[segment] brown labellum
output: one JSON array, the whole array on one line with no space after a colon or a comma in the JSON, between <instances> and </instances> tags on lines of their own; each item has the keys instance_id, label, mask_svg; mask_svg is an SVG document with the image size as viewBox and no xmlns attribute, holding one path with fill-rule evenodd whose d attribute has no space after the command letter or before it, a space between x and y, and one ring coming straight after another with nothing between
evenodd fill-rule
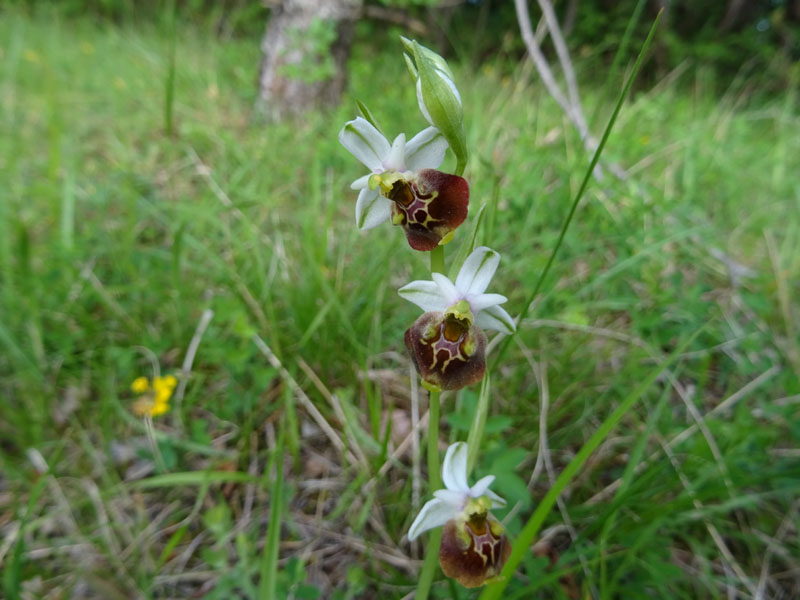
<instances>
[{"instance_id":1,"label":"brown labellum","mask_svg":"<svg viewBox=\"0 0 800 600\"><path fill-rule=\"evenodd\" d=\"M465 587L470 588L481 586L491 578L499 575L511 552L511 546L502 526L490 513L489 515L468 520L463 518L452 519L444 525L440 554L440 564L444 573Z\"/></svg>"},{"instance_id":2,"label":"brown labellum","mask_svg":"<svg viewBox=\"0 0 800 600\"><path fill-rule=\"evenodd\" d=\"M422 169L414 180L401 179L395 182L387 196L392 202L392 222L403 227L410 246L415 250L426 251L433 250L445 237L453 232L467 218L469 197L469 187L467 181L461 177L444 173L433 169Z\"/></svg>"},{"instance_id":3,"label":"brown labellum","mask_svg":"<svg viewBox=\"0 0 800 600\"><path fill-rule=\"evenodd\" d=\"M425 312L405 333L405 344L419 374L424 381L443 390L455 390L480 381L485 373L485 357L486 337L480 329L452 315L445 315L440 312Z\"/></svg>"}]
</instances>

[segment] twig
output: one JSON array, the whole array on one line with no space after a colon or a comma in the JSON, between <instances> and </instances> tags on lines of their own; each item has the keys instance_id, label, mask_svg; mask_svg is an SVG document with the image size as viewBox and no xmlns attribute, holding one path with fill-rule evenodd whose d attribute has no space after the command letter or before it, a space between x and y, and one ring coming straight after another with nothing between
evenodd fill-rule
<instances>
[{"instance_id":1,"label":"twig","mask_svg":"<svg viewBox=\"0 0 800 600\"><path fill-rule=\"evenodd\" d=\"M183 430L184 426L181 408L183 399L195 356L201 340L214 314L211 309L205 309L202 314L186 352L181 368L178 388L175 395L175 401L176 409L173 413L177 415L177 423L179 430Z\"/></svg>"},{"instance_id":2,"label":"twig","mask_svg":"<svg viewBox=\"0 0 800 600\"><path fill-rule=\"evenodd\" d=\"M780 370L779 366L775 365L744 386L734 394L715 407L704 416L708 418L732 408L735 404L750 392L775 375ZM606 499L616 491L622 483L622 478L619 478L585 501L587 505L595 504ZM671 449L675 447L696 433L699 429L697 424L695 423L671 439L666 445ZM634 473L638 474L660 457L660 452L656 451L634 468Z\"/></svg>"},{"instance_id":3,"label":"twig","mask_svg":"<svg viewBox=\"0 0 800 600\"><path fill-rule=\"evenodd\" d=\"M546 417L549 407L550 400L549 395L549 386L547 376L546 362L543 360L538 362L538 367L534 371L540 391L541 414L545 416L540 418L540 450L551 487L555 485L556 477L548 442L547 423ZM570 516L563 498L563 494L559 494L556 501L573 545L577 542L578 535ZM598 591L591 581L591 573L587 560L583 553L576 549L580 561L587 581L590 585L593 599L599 597Z\"/></svg>"},{"instance_id":4,"label":"twig","mask_svg":"<svg viewBox=\"0 0 800 600\"><path fill-rule=\"evenodd\" d=\"M787 513L779 526L773 539L769 540L767 544L767 549L765 553L759 580L755 595L753 600L765 600L765 590L769 576L770 564L771 559L779 544L792 527L797 512L800 507L800 501L796 501Z\"/></svg>"},{"instance_id":5,"label":"twig","mask_svg":"<svg viewBox=\"0 0 800 600\"><path fill-rule=\"evenodd\" d=\"M296 395L302 405L326 435L334 446L345 455L348 461L354 464L358 461L351 451L347 449L344 443L291 375L285 368L277 357L258 334L253 334L252 338L254 342L259 349L266 357L270 363L279 373L281 377Z\"/></svg>"},{"instance_id":6,"label":"twig","mask_svg":"<svg viewBox=\"0 0 800 600\"><path fill-rule=\"evenodd\" d=\"M727 563L750 594L754 596L756 592L756 588L749 579L747 575L738 563L725 542L715 525L707 521L703 521L706 527L720 553ZM662 448L669 459L679 478L683 486L689 495L696 510L700 511L704 508L702 502L698 499L696 494L690 483L682 471L678 462L669 444L657 435L656 436Z\"/></svg>"},{"instance_id":7,"label":"twig","mask_svg":"<svg viewBox=\"0 0 800 600\"><path fill-rule=\"evenodd\" d=\"M362 466L368 468L369 462L361 446L356 439L339 399L336 395L331 393L309 365L300 357L297 357L297 364L310 379L322 396L326 399L333 409L342 426L348 439L350 445L355 451Z\"/></svg>"}]
</instances>

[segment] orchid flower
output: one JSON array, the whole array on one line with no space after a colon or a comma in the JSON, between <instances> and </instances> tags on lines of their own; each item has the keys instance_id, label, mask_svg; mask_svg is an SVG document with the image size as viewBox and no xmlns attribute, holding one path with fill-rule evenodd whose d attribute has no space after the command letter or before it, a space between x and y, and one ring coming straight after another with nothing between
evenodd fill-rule
<instances>
[{"instance_id":1,"label":"orchid flower","mask_svg":"<svg viewBox=\"0 0 800 600\"><path fill-rule=\"evenodd\" d=\"M417 250L428 251L449 240L457 227L467 218L469 187L463 178L434 170L442 164L447 146L446 140L435 127L428 127L406 142L405 134L398 135L392 144L366 119L359 117L345 125L339 134L339 142L371 171L352 183L351 188L359 191L356 207L356 225L363 230L373 228L388 220L403 227L410 246Z\"/></svg>"},{"instance_id":2,"label":"orchid flower","mask_svg":"<svg viewBox=\"0 0 800 600\"><path fill-rule=\"evenodd\" d=\"M485 355L486 337L481 329L490 329L512 334L515 329L514 321L500 305L507 300L505 296L485 293L499 263L500 255L486 246L475 249L465 261L458 274L455 283L440 273L432 273L432 281L414 281L398 290L399 295L427 311L405 332L405 344L426 387L433 389L458 389L481 380L485 371Z\"/></svg>"},{"instance_id":3,"label":"orchid flower","mask_svg":"<svg viewBox=\"0 0 800 600\"><path fill-rule=\"evenodd\" d=\"M506 506L506 501L488 488L496 477L489 474L470 487L467 480L467 467L468 445L463 442L457 442L448 448L442 467L442 478L446 489L434 491L434 498L425 504L409 529L408 540L414 540L424 531L444 525L440 556L440 562L443 572L466 587L476 587L484 584L489 578L497 576L511 552L511 545L504 532L504 528L488 510Z\"/></svg>"}]
</instances>

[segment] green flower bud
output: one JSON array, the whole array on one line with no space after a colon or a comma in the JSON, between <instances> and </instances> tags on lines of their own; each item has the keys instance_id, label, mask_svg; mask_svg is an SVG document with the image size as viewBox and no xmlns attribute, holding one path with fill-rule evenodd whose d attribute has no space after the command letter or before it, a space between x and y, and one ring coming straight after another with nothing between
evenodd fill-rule
<instances>
[{"instance_id":1,"label":"green flower bud","mask_svg":"<svg viewBox=\"0 0 800 600\"><path fill-rule=\"evenodd\" d=\"M467 162L468 155L463 122L463 108L460 94L454 82L453 74L446 62L440 55L412 40L401 38L406 49L410 55L406 55L406 61L409 69L416 78L416 91L421 112L428 122L442 132L457 160L457 174L462 174Z\"/></svg>"}]
</instances>

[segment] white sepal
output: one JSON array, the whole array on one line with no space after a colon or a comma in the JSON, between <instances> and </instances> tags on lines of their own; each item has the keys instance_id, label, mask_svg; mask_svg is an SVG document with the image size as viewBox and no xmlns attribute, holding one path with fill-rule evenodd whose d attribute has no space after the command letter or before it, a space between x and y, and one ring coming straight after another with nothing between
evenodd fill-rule
<instances>
[{"instance_id":1,"label":"white sepal","mask_svg":"<svg viewBox=\"0 0 800 600\"><path fill-rule=\"evenodd\" d=\"M494 475L487 475L474 484L470 489L470 495L473 497L479 497L485 494L493 481L494 481L495 477Z\"/></svg>"},{"instance_id":2,"label":"white sepal","mask_svg":"<svg viewBox=\"0 0 800 600\"><path fill-rule=\"evenodd\" d=\"M391 148L388 141L375 127L362 117L357 118L345 124L338 136L340 143L360 161L371 170L382 170L382 160L389 155Z\"/></svg>"},{"instance_id":3,"label":"white sepal","mask_svg":"<svg viewBox=\"0 0 800 600\"><path fill-rule=\"evenodd\" d=\"M447 147L447 142L439 130L434 127L428 127L420 132L415 136L406 144L405 153L405 158L406 168L413 171L417 171L426 168L431 168L435 169L439 167L443 161Z\"/></svg>"},{"instance_id":4,"label":"white sepal","mask_svg":"<svg viewBox=\"0 0 800 600\"><path fill-rule=\"evenodd\" d=\"M391 213L391 201L381 196L377 190L371 190L365 187L359 193L356 205L356 224L359 229L364 230L373 228L390 219Z\"/></svg>"},{"instance_id":5,"label":"white sepal","mask_svg":"<svg viewBox=\"0 0 800 600\"><path fill-rule=\"evenodd\" d=\"M440 288L435 282L418 280L410 283L404 286L398 290L398 294L405 299L417 305L425 312L432 311L443 311L448 307L447 300L442 294Z\"/></svg>"},{"instance_id":6,"label":"white sepal","mask_svg":"<svg viewBox=\"0 0 800 600\"><path fill-rule=\"evenodd\" d=\"M455 516L452 506L438 499L432 499L424 505L412 524L408 533L408 538L411 542L423 532L436 527L443 525Z\"/></svg>"},{"instance_id":7,"label":"white sepal","mask_svg":"<svg viewBox=\"0 0 800 600\"><path fill-rule=\"evenodd\" d=\"M368 187L369 183L369 180L372 176L372 172L359 178L352 182L350 187L354 190L360 190Z\"/></svg>"},{"instance_id":8,"label":"white sepal","mask_svg":"<svg viewBox=\"0 0 800 600\"><path fill-rule=\"evenodd\" d=\"M494 492L487 489L483 495L488 495L492 502L492 508L500 508L505 507L507 503L506 500L501 497Z\"/></svg>"},{"instance_id":9,"label":"white sepal","mask_svg":"<svg viewBox=\"0 0 800 600\"><path fill-rule=\"evenodd\" d=\"M487 288L496 270L500 260L500 254L484 245L475 249L467 258L461 268L456 279L455 286L463 293L469 295L483 294Z\"/></svg>"},{"instance_id":10,"label":"white sepal","mask_svg":"<svg viewBox=\"0 0 800 600\"><path fill-rule=\"evenodd\" d=\"M448 447L442 466L442 480L448 490L452 490L460 492L468 493L470 488L467 482L467 457L468 447L466 443L462 442L457 442Z\"/></svg>"},{"instance_id":11,"label":"white sepal","mask_svg":"<svg viewBox=\"0 0 800 600\"><path fill-rule=\"evenodd\" d=\"M469 302L472 310L476 313L487 309L490 307L501 304L507 301L506 297L499 294L480 294L476 296L470 297Z\"/></svg>"},{"instance_id":12,"label":"white sepal","mask_svg":"<svg viewBox=\"0 0 800 600\"><path fill-rule=\"evenodd\" d=\"M510 334L514 332L516 328L513 318L503 308L498 305L494 305L482 310L475 318L475 324L479 327L483 329L495 330L503 333Z\"/></svg>"},{"instance_id":13,"label":"white sepal","mask_svg":"<svg viewBox=\"0 0 800 600\"><path fill-rule=\"evenodd\" d=\"M446 489L441 489L434 492L434 497L451 506L455 512L459 512L463 509L469 496L466 493L454 490Z\"/></svg>"},{"instance_id":14,"label":"white sepal","mask_svg":"<svg viewBox=\"0 0 800 600\"><path fill-rule=\"evenodd\" d=\"M431 275L433 280L440 290L441 295L445 302L445 308L451 306L460 300L462 297L459 293L459 291L445 275L435 272Z\"/></svg>"}]
</instances>

